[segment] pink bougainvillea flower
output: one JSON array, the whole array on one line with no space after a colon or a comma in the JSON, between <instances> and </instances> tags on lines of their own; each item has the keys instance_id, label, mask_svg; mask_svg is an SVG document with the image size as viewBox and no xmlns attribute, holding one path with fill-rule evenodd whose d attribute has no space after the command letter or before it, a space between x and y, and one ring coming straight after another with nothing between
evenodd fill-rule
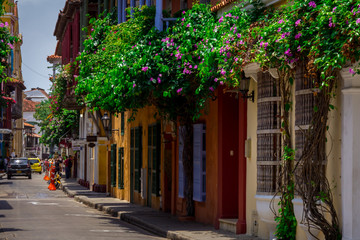
<instances>
[{"instance_id":1,"label":"pink bougainvillea flower","mask_svg":"<svg viewBox=\"0 0 360 240\"><path fill-rule=\"evenodd\" d=\"M295 26L298 26L300 24L301 20L302 19L298 19L295 23Z\"/></svg>"},{"instance_id":2,"label":"pink bougainvillea flower","mask_svg":"<svg viewBox=\"0 0 360 240\"><path fill-rule=\"evenodd\" d=\"M9 26L8 22L5 22L5 26L8 27Z\"/></svg>"},{"instance_id":3,"label":"pink bougainvillea flower","mask_svg":"<svg viewBox=\"0 0 360 240\"><path fill-rule=\"evenodd\" d=\"M222 81L220 81L220 85L223 85L225 83Z\"/></svg>"},{"instance_id":4,"label":"pink bougainvillea flower","mask_svg":"<svg viewBox=\"0 0 360 240\"><path fill-rule=\"evenodd\" d=\"M337 8L338 7L334 7L332 11L334 13Z\"/></svg>"},{"instance_id":5,"label":"pink bougainvillea flower","mask_svg":"<svg viewBox=\"0 0 360 240\"><path fill-rule=\"evenodd\" d=\"M297 48L297 51L300 52L302 50L300 44Z\"/></svg>"},{"instance_id":6,"label":"pink bougainvillea flower","mask_svg":"<svg viewBox=\"0 0 360 240\"><path fill-rule=\"evenodd\" d=\"M101 49L103 50L104 51L105 51L105 47Z\"/></svg>"},{"instance_id":7,"label":"pink bougainvillea flower","mask_svg":"<svg viewBox=\"0 0 360 240\"><path fill-rule=\"evenodd\" d=\"M218 21L220 23L222 23L224 18L223 19L223 15Z\"/></svg>"},{"instance_id":8,"label":"pink bougainvillea flower","mask_svg":"<svg viewBox=\"0 0 360 240\"><path fill-rule=\"evenodd\" d=\"M180 93L182 90L182 88L179 88L177 91L177 93Z\"/></svg>"},{"instance_id":9,"label":"pink bougainvillea flower","mask_svg":"<svg viewBox=\"0 0 360 240\"><path fill-rule=\"evenodd\" d=\"M187 27L190 27L190 24L187 24Z\"/></svg>"},{"instance_id":10,"label":"pink bougainvillea flower","mask_svg":"<svg viewBox=\"0 0 360 240\"><path fill-rule=\"evenodd\" d=\"M181 21L185 21L185 18L182 18Z\"/></svg>"},{"instance_id":11,"label":"pink bougainvillea flower","mask_svg":"<svg viewBox=\"0 0 360 240\"><path fill-rule=\"evenodd\" d=\"M136 85L136 84L134 82L133 87L134 89Z\"/></svg>"},{"instance_id":12,"label":"pink bougainvillea flower","mask_svg":"<svg viewBox=\"0 0 360 240\"><path fill-rule=\"evenodd\" d=\"M148 69L148 67L146 66L142 68L142 71L146 72Z\"/></svg>"},{"instance_id":13,"label":"pink bougainvillea flower","mask_svg":"<svg viewBox=\"0 0 360 240\"><path fill-rule=\"evenodd\" d=\"M280 32L281 30L281 28L278 28L277 32Z\"/></svg>"},{"instance_id":14,"label":"pink bougainvillea flower","mask_svg":"<svg viewBox=\"0 0 360 240\"><path fill-rule=\"evenodd\" d=\"M220 73L223 75L227 74L226 73L226 72L223 68Z\"/></svg>"},{"instance_id":15,"label":"pink bougainvillea flower","mask_svg":"<svg viewBox=\"0 0 360 240\"><path fill-rule=\"evenodd\" d=\"M214 88L213 87L209 87L209 90L214 91Z\"/></svg>"},{"instance_id":16,"label":"pink bougainvillea flower","mask_svg":"<svg viewBox=\"0 0 360 240\"><path fill-rule=\"evenodd\" d=\"M230 12L229 14L225 15L225 17L231 17L232 16Z\"/></svg>"},{"instance_id":17,"label":"pink bougainvillea flower","mask_svg":"<svg viewBox=\"0 0 360 240\"><path fill-rule=\"evenodd\" d=\"M285 51L285 55L289 56L290 58L292 55L290 48Z\"/></svg>"},{"instance_id":18,"label":"pink bougainvillea flower","mask_svg":"<svg viewBox=\"0 0 360 240\"><path fill-rule=\"evenodd\" d=\"M360 19L359 17L356 21L357 24L360 24Z\"/></svg>"},{"instance_id":19,"label":"pink bougainvillea flower","mask_svg":"<svg viewBox=\"0 0 360 240\"><path fill-rule=\"evenodd\" d=\"M349 68L349 72L352 74L353 74L357 73L351 68Z\"/></svg>"},{"instance_id":20,"label":"pink bougainvillea flower","mask_svg":"<svg viewBox=\"0 0 360 240\"><path fill-rule=\"evenodd\" d=\"M148 44L151 45L151 41L150 40Z\"/></svg>"},{"instance_id":21,"label":"pink bougainvillea flower","mask_svg":"<svg viewBox=\"0 0 360 240\"><path fill-rule=\"evenodd\" d=\"M3 23L0 23L0 26L1 28L5 26L4 25Z\"/></svg>"},{"instance_id":22,"label":"pink bougainvillea flower","mask_svg":"<svg viewBox=\"0 0 360 240\"><path fill-rule=\"evenodd\" d=\"M161 81L160 76L159 78L158 76L157 81L160 85Z\"/></svg>"},{"instance_id":23,"label":"pink bougainvillea flower","mask_svg":"<svg viewBox=\"0 0 360 240\"><path fill-rule=\"evenodd\" d=\"M218 80L218 78L215 78L214 81L217 82Z\"/></svg>"},{"instance_id":24,"label":"pink bougainvillea flower","mask_svg":"<svg viewBox=\"0 0 360 240\"><path fill-rule=\"evenodd\" d=\"M316 8L316 3L313 1L311 1L311 3L310 1L308 5L311 7Z\"/></svg>"},{"instance_id":25,"label":"pink bougainvillea flower","mask_svg":"<svg viewBox=\"0 0 360 240\"><path fill-rule=\"evenodd\" d=\"M285 21L282 19L277 22L280 24L281 24Z\"/></svg>"},{"instance_id":26,"label":"pink bougainvillea flower","mask_svg":"<svg viewBox=\"0 0 360 240\"><path fill-rule=\"evenodd\" d=\"M194 69L197 69L199 67L196 65L195 64Z\"/></svg>"},{"instance_id":27,"label":"pink bougainvillea flower","mask_svg":"<svg viewBox=\"0 0 360 240\"><path fill-rule=\"evenodd\" d=\"M302 35L301 31L300 33L299 33L295 35L295 39L299 39Z\"/></svg>"},{"instance_id":28,"label":"pink bougainvillea flower","mask_svg":"<svg viewBox=\"0 0 360 240\"><path fill-rule=\"evenodd\" d=\"M182 14L185 14L187 12L183 11Z\"/></svg>"}]
</instances>

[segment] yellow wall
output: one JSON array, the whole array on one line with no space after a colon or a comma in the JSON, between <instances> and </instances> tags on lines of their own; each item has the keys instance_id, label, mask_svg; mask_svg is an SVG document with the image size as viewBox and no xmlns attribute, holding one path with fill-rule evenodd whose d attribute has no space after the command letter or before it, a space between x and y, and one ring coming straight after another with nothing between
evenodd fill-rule
<instances>
[{"instance_id":1,"label":"yellow wall","mask_svg":"<svg viewBox=\"0 0 360 240\"><path fill-rule=\"evenodd\" d=\"M155 107L151 106L139 110L136 114L135 120L129 123L127 120L130 116L132 112L125 112L125 129L124 136L121 136L121 131L117 131L113 134L112 143L117 144L117 150L120 147L124 147L124 189L118 189L118 178L116 178L116 187L113 188L113 195L118 198L130 201L130 134L130 130L135 127L142 126L142 168L147 169L148 163L148 126L153 124L157 122L158 120L154 118L156 111ZM142 205L146 205L146 199L142 199L140 193L134 192L134 203ZM160 209L160 197L151 196L152 200L152 207L156 209ZM120 113L115 119L114 117L113 129L120 129L121 123ZM162 167L163 155L163 150L161 156L161 165ZM117 151L117 166L118 166L119 157ZM118 177L118 171L117 174ZM146 180L147 183L147 177Z\"/></svg>"},{"instance_id":2,"label":"yellow wall","mask_svg":"<svg viewBox=\"0 0 360 240\"><path fill-rule=\"evenodd\" d=\"M107 181L107 174L106 176L107 168L107 140L101 140L103 139L99 140L98 141L98 167L99 175L98 184L102 185L106 185Z\"/></svg>"}]
</instances>

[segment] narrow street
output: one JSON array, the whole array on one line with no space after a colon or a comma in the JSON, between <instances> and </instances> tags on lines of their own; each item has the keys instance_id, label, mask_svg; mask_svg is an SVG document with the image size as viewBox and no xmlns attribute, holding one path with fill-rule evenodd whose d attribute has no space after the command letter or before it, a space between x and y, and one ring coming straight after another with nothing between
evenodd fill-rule
<instances>
[{"instance_id":1,"label":"narrow street","mask_svg":"<svg viewBox=\"0 0 360 240\"><path fill-rule=\"evenodd\" d=\"M10 239L31 239L38 240L47 239L51 240L62 239L90 240L107 239L161 239L143 230L97 211L75 201L64 194L62 190L50 191L47 188L48 184L43 179L44 175L33 174L31 180L24 177L14 177L10 180L7 180L5 175L0 181L0 240Z\"/></svg>"}]
</instances>

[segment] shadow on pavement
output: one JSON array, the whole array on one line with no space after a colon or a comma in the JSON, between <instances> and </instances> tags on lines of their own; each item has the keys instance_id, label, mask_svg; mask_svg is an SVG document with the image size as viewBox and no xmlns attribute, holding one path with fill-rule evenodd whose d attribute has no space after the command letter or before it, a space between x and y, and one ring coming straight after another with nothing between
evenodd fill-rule
<instances>
[{"instance_id":1,"label":"shadow on pavement","mask_svg":"<svg viewBox=\"0 0 360 240\"><path fill-rule=\"evenodd\" d=\"M9 210L13 209L11 205L6 201L4 200L0 200L0 210Z\"/></svg>"},{"instance_id":2,"label":"shadow on pavement","mask_svg":"<svg viewBox=\"0 0 360 240\"><path fill-rule=\"evenodd\" d=\"M12 182L0 182L0 185L12 185L14 183Z\"/></svg>"}]
</instances>

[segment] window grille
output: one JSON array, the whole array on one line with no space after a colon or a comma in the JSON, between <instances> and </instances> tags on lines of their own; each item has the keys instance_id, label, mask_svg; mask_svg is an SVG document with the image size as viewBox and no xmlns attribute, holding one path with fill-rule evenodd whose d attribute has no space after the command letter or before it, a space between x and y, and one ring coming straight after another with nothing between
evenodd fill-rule
<instances>
[{"instance_id":1,"label":"window grille","mask_svg":"<svg viewBox=\"0 0 360 240\"><path fill-rule=\"evenodd\" d=\"M277 176L279 176L281 155L281 134L280 130L281 126L281 102L279 81L274 78L268 73L258 73L258 115L257 138L257 192L267 194L276 192L277 182Z\"/></svg>"}]
</instances>

